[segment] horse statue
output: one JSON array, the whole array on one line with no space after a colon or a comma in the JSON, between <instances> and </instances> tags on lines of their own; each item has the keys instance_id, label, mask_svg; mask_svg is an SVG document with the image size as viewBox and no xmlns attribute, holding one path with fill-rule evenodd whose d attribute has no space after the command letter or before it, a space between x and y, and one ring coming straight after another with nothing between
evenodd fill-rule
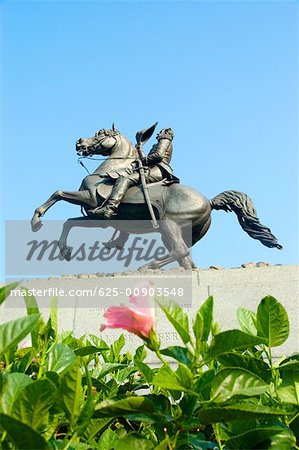
<instances>
[{"instance_id":1,"label":"horse statue","mask_svg":"<svg viewBox=\"0 0 299 450\"><path fill-rule=\"evenodd\" d=\"M163 242L169 253L165 256L142 267L148 269L158 269L176 260L183 269L191 269L195 267L190 255L189 249L205 235L211 225L211 210L217 210L232 211L236 214L241 227L251 238L259 240L264 246L282 248L269 228L261 224L252 201L246 194L233 190L224 191L210 200L191 187L177 183L170 183L165 180L148 185L152 209L159 222L159 229L155 231L151 225L142 229L142 233L149 233L156 231L161 233ZM112 190L114 181L106 173L113 171L123 171L139 158L136 149L131 142L118 131L113 124L111 129L97 131L93 137L80 139L76 142L76 152L82 157L89 157L96 155L107 157L94 172L84 178L78 191L64 191L58 190L51 195L48 200L36 209L31 221L32 231L38 231L42 225L41 218L55 203L62 200L80 206L84 216L69 219L64 223L62 233L58 242L60 252L66 260L70 260L72 248L67 246L67 237L72 227L109 226L109 220L100 220L95 216L93 211L104 204ZM152 217L146 203L143 190L141 184L129 188L116 214L117 228L125 237L131 232L127 221L146 221L151 224ZM186 224L192 223L192 240L187 232Z\"/></svg>"}]
</instances>

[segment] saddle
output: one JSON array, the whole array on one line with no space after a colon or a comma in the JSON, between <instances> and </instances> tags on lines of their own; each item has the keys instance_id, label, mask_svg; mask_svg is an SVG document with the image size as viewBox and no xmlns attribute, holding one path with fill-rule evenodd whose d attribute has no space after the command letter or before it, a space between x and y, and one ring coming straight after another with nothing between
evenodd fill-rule
<instances>
[{"instance_id":1,"label":"saddle","mask_svg":"<svg viewBox=\"0 0 299 450\"><path fill-rule=\"evenodd\" d=\"M157 182L151 183L147 185L152 205L159 210L161 210L163 203L163 198L166 191L167 187L175 183L180 182L176 179L172 180L165 178L162 180ZM126 193L122 201L122 204L144 204L145 202L142 185L138 183L138 185L130 187ZM108 199L112 191L114 184L115 180L108 178L104 178L97 186L97 193L101 198L104 203Z\"/></svg>"}]
</instances>

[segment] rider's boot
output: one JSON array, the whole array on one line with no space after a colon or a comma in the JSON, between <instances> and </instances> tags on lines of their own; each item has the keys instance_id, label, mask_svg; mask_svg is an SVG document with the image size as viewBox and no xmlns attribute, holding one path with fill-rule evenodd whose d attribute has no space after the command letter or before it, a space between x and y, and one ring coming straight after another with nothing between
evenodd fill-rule
<instances>
[{"instance_id":1,"label":"rider's boot","mask_svg":"<svg viewBox=\"0 0 299 450\"><path fill-rule=\"evenodd\" d=\"M117 214L117 210L123 198L131 184L130 180L124 177L119 177L116 182L114 186L111 194L107 202L104 207L99 207L89 212L95 218L103 218L110 219Z\"/></svg>"}]
</instances>

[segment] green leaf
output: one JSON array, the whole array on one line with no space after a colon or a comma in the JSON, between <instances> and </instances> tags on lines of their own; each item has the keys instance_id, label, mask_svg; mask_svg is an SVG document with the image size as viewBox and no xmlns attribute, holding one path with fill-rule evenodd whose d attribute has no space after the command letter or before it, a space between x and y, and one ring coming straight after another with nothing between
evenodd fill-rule
<instances>
[{"instance_id":1,"label":"green leaf","mask_svg":"<svg viewBox=\"0 0 299 450\"><path fill-rule=\"evenodd\" d=\"M199 312L202 318L203 322L202 340L205 342L207 341L212 328L213 320L213 313L214 301L212 296L211 296L203 303L204 304L200 307ZM194 331L195 332L195 336L196 336L196 332Z\"/></svg>"},{"instance_id":2,"label":"green leaf","mask_svg":"<svg viewBox=\"0 0 299 450\"><path fill-rule=\"evenodd\" d=\"M91 419L88 424L85 430L84 435L88 440L92 438L97 434L111 422L111 420L110 418L106 418L104 419Z\"/></svg>"},{"instance_id":3,"label":"green leaf","mask_svg":"<svg viewBox=\"0 0 299 450\"><path fill-rule=\"evenodd\" d=\"M261 359L252 356L240 354L235 352L228 352L218 356L217 359L223 366L230 367L237 367L245 369L257 375L261 378L267 383L270 384L272 376L271 375L271 371L270 366Z\"/></svg>"},{"instance_id":4,"label":"green leaf","mask_svg":"<svg viewBox=\"0 0 299 450\"><path fill-rule=\"evenodd\" d=\"M239 307L237 310L237 319L239 324L242 331L249 334L255 335L257 334L256 323L256 318L255 314L251 311L243 307Z\"/></svg>"},{"instance_id":5,"label":"green leaf","mask_svg":"<svg viewBox=\"0 0 299 450\"><path fill-rule=\"evenodd\" d=\"M104 348L108 350L110 349L110 348L106 342L101 338L97 337L99 336L92 335L88 335L88 337L92 344L99 348Z\"/></svg>"},{"instance_id":6,"label":"green leaf","mask_svg":"<svg viewBox=\"0 0 299 450\"><path fill-rule=\"evenodd\" d=\"M193 329L194 334L195 338L196 349L197 355L199 355L201 350L203 341L204 341L203 337L203 333L204 323L202 315L200 311L198 311L195 318L192 329Z\"/></svg>"},{"instance_id":7,"label":"green leaf","mask_svg":"<svg viewBox=\"0 0 299 450\"><path fill-rule=\"evenodd\" d=\"M15 282L8 285L4 286L3 285L0 289L0 305L4 302L6 298L10 295L11 291L15 289L19 284L19 282Z\"/></svg>"},{"instance_id":8,"label":"green leaf","mask_svg":"<svg viewBox=\"0 0 299 450\"><path fill-rule=\"evenodd\" d=\"M295 436L290 429L285 428L285 429L280 432L281 433L276 433L270 437L270 444L268 448L270 450L292 450L294 449L296 444L296 440Z\"/></svg>"},{"instance_id":9,"label":"green leaf","mask_svg":"<svg viewBox=\"0 0 299 450\"><path fill-rule=\"evenodd\" d=\"M92 379L87 365L83 361L85 371L84 384L87 388L85 391L85 396L82 409L80 407L80 412L78 420L76 426L76 431L78 436L84 435L86 428L89 424L93 415L95 408L97 397L93 395L92 388ZM83 382L83 377L82 380Z\"/></svg>"},{"instance_id":10,"label":"green leaf","mask_svg":"<svg viewBox=\"0 0 299 450\"><path fill-rule=\"evenodd\" d=\"M36 430L43 424L47 423L47 414L49 410L54 403L56 398L56 389L54 384L49 379L41 379L29 384L23 388L14 401L11 413L12 417Z\"/></svg>"},{"instance_id":11,"label":"green leaf","mask_svg":"<svg viewBox=\"0 0 299 450\"><path fill-rule=\"evenodd\" d=\"M119 357L120 353L123 348L125 344L125 339L123 334L121 334L117 340L115 340L111 346L111 350L113 357L113 361Z\"/></svg>"},{"instance_id":12,"label":"green leaf","mask_svg":"<svg viewBox=\"0 0 299 450\"><path fill-rule=\"evenodd\" d=\"M118 371L120 369L126 368L127 366L128 365L117 363L104 363L94 369L94 371L92 375L93 377L98 379L102 378L108 374L109 373Z\"/></svg>"},{"instance_id":13,"label":"green leaf","mask_svg":"<svg viewBox=\"0 0 299 450\"><path fill-rule=\"evenodd\" d=\"M127 435L119 440L115 446L115 450L150 450L154 448L154 444L150 441L142 438L137 435L138 434L134 435L130 434L132 435Z\"/></svg>"},{"instance_id":14,"label":"green leaf","mask_svg":"<svg viewBox=\"0 0 299 450\"><path fill-rule=\"evenodd\" d=\"M94 450L95 448L96 447L91 447L91 445L79 442L74 442L70 444L69 443L67 449L70 450ZM65 444L63 440L57 440L53 437L49 440L50 448L52 450L64 450L65 448Z\"/></svg>"},{"instance_id":15,"label":"green leaf","mask_svg":"<svg viewBox=\"0 0 299 450\"><path fill-rule=\"evenodd\" d=\"M101 395L104 393L108 395L108 394L112 394L110 393L115 390L117 393L117 389L118 389L116 381L113 379L108 382L108 383L100 381L92 377L91 379L92 381L92 386L96 388L99 393L100 391ZM82 385L85 385L86 383L86 378L84 375L82 378Z\"/></svg>"},{"instance_id":16,"label":"green leaf","mask_svg":"<svg viewBox=\"0 0 299 450\"><path fill-rule=\"evenodd\" d=\"M22 292L27 294L23 296L23 300L24 299L28 315L37 314L39 314L39 310L37 302L35 297L29 291L26 287L21 286ZM44 324L44 321L41 315L38 325L32 330L31 335L32 346L37 349L38 347L38 333L40 329Z\"/></svg>"},{"instance_id":17,"label":"green leaf","mask_svg":"<svg viewBox=\"0 0 299 450\"><path fill-rule=\"evenodd\" d=\"M20 357L20 359L15 360L15 364L13 370L15 370L19 372L20 373L26 373L30 365L35 363L34 359L35 357L35 352L33 348L31 347L25 347L23 348L18 348L18 352L14 355L18 358Z\"/></svg>"},{"instance_id":18,"label":"green leaf","mask_svg":"<svg viewBox=\"0 0 299 450\"><path fill-rule=\"evenodd\" d=\"M197 415L203 424L209 424L216 423L224 421L243 420L247 420L259 418L264 418L274 416L283 416L288 414L285 410L277 409L269 407L256 404L242 403L239 404L221 405L218 407L211 407L203 408L198 411Z\"/></svg>"},{"instance_id":19,"label":"green leaf","mask_svg":"<svg viewBox=\"0 0 299 450\"><path fill-rule=\"evenodd\" d=\"M156 395L158 394L150 394L146 397L150 400L151 400L155 408L155 414L165 415L169 416L170 413L171 415L171 408L172 410L172 413L174 413L174 408L173 410L172 406L168 397L162 394ZM177 417L181 416L179 414Z\"/></svg>"},{"instance_id":20,"label":"green leaf","mask_svg":"<svg viewBox=\"0 0 299 450\"><path fill-rule=\"evenodd\" d=\"M163 366L154 377L152 381L152 385L171 390L175 390L181 391L185 390L185 386L182 383L180 379L172 369L168 366Z\"/></svg>"},{"instance_id":21,"label":"green leaf","mask_svg":"<svg viewBox=\"0 0 299 450\"><path fill-rule=\"evenodd\" d=\"M296 437L296 438L299 443L299 414L298 416L296 412L294 412L293 416L289 418L290 423L289 426ZM297 411L298 413L298 410Z\"/></svg>"},{"instance_id":22,"label":"green leaf","mask_svg":"<svg viewBox=\"0 0 299 450\"><path fill-rule=\"evenodd\" d=\"M76 431L78 436L81 436L85 434L86 428L89 424L92 418L95 408L95 402L96 400L91 392L86 393L86 398L83 404L83 406L80 410L79 416L76 425Z\"/></svg>"},{"instance_id":23,"label":"green leaf","mask_svg":"<svg viewBox=\"0 0 299 450\"><path fill-rule=\"evenodd\" d=\"M138 360L136 360L135 363L135 365L144 377L147 383L149 384L151 383L154 376L154 371L146 364Z\"/></svg>"},{"instance_id":24,"label":"green leaf","mask_svg":"<svg viewBox=\"0 0 299 450\"><path fill-rule=\"evenodd\" d=\"M15 446L16 450L31 450L35 449L42 450L48 450L49 446L43 437L35 430L10 416L4 414L0 414L0 420L1 426L7 433Z\"/></svg>"},{"instance_id":25,"label":"green leaf","mask_svg":"<svg viewBox=\"0 0 299 450\"><path fill-rule=\"evenodd\" d=\"M263 337L255 336L250 335L239 330L230 330L219 333L215 336L211 345L207 353L207 359L213 359L219 355L228 352L232 350L244 350L265 342L265 340Z\"/></svg>"},{"instance_id":26,"label":"green leaf","mask_svg":"<svg viewBox=\"0 0 299 450\"><path fill-rule=\"evenodd\" d=\"M88 444L87 444L80 442L73 442L68 448L68 450L92 450L92 447ZM60 450L63 450L63 446L62 449Z\"/></svg>"},{"instance_id":27,"label":"green leaf","mask_svg":"<svg viewBox=\"0 0 299 450\"><path fill-rule=\"evenodd\" d=\"M55 339L58 334L58 308L57 310L58 301L57 297L53 297L51 300L50 305L50 319L52 328L54 332L54 337Z\"/></svg>"},{"instance_id":28,"label":"green leaf","mask_svg":"<svg viewBox=\"0 0 299 450\"><path fill-rule=\"evenodd\" d=\"M96 407L95 413L94 417L114 417L123 416L134 413L153 413L155 410L154 404L146 397L140 396L134 397L129 397L119 400L106 400L99 403Z\"/></svg>"},{"instance_id":29,"label":"green leaf","mask_svg":"<svg viewBox=\"0 0 299 450\"><path fill-rule=\"evenodd\" d=\"M22 389L29 384L34 382L29 376L22 373L18 373L14 373L8 374L3 387L3 391L1 396L0 409L3 413L10 414L14 400L15 400Z\"/></svg>"},{"instance_id":30,"label":"green leaf","mask_svg":"<svg viewBox=\"0 0 299 450\"><path fill-rule=\"evenodd\" d=\"M134 362L139 361L143 362L147 355L147 351L146 350L145 345L141 345L136 349L134 357Z\"/></svg>"},{"instance_id":31,"label":"green leaf","mask_svg":"<svg viewBox=\"0 0 299 450\"><path fill-rule=\"evenodd\" d=\"M176 371L176 374L181 384L187 389L191 389L191 388L193 384L193 375L191 371L186 365L179 363L178 368Z\"/></svg>"},{"instance_id":32,"label":"green leaf","mask_svg":"<svg viewBox=\"0 0 299 450\"><path fill-rule=\"evenodd\" d=\"M205 440L205 436L201 433L194 434L188 433L187 443L191 445L193 449L198 450L196 449L204 450L208 449L217 450L219 446L216 446L215 442L213 442Z\"/></svg>"},{"instance_id":33,"label":"green leaf","mask_svg":"<svg viewBox=\"0 0 299 450\"><path fill-rule=\"evenodd\" d=\"M107 428L101 435L97 445L97 449L102 450L110 450L115 448L115 446L119 440L117 433L110 428Z\"/></svg>"},{"instance_id":34,"label":"green leaf","mask_svg":"<svg viewBox=\"0 0 299 450\"><path fill-rule=\"evenodd\" d=\"M294 404L299 406L299 370L295 370L291 371L289 370L284 372L283 380L282 384L278 387L278 395L282 402Z\"/></svg>"},{"instance_id":35,"label":"green leaf","mask_svg":"<svg viewBox=\"0 0 299 450\"><path fill-rule=\"evenodd\" d=\"M211 384L215 376L215 371L214 369L210 369L209 371L203 372L197 380L193 389L196 392L201 396L203 400L207 401L211 398L210 397Z\"/></svg>"},{"instance_id":36,"label":"green leaf","mask_svg":"<svg viewBox=\"0 0 299 450\"><path fill-rule=\"evenodd\" d=\"M53 383L54 383L57 388L58 388L60 384L60 380L59 376L56 372L50 371L46 371L45 373L44 371L44 376L48 379Z\"/></svg>"},{"instance_id":37,"label":"green leaf","mask_svg":"<svg viewBox=\"0 0 299 450\"><path fill-rule=\"evenodd\" d=\"M247 397L260 395L267 390L268 384L258 376L242 368L226 368L219 371L212 382L211 389L211 400L217 403L220 402L224 402L235 396L245 396Z\"/></svg>"},{"instance_id":38,"label":"green leaf","mask_svg":"<svg viewBox=\"0 0 299 450\"><path fill-rule=\"evenodd\" d=\"M70 365L64 374L63 374L60 385L59 394L63 408L71 422L74 427L78 419L83 401L82 376L80 368L79 361L75 361L71 366Z\"/></svg>"},{"instance_id":39,"label":"green leaf","mask_svg":"<svg viewBox=\"0 0 299 450\"><path fill-rule=\"evenodd\" d=\"M51 359L50 370L55 372L57 373L61 373L68 367L76 360L76 354L70 349L68 345L60 343L55 345L54 346L51 353Z\"/></svg>"},{"instance_id":40,"label":"green leaf","mask_svg":"<svg viewBox=\"0 0 299 450\"><path fill-rule=\"evenodd\" d=\"M255 428L249 430L245 432L235 436L227 440L225 444L228 449L245 449L243 450L252 449L269 449L273 448L281 450L291 450L296 442L295 437L291 431L291 430L282 425L280 426L267 426ZM274 443L276 445L271 445Z\"/></svg>"},{"instance_id":41,"label":"green leaf","mask_svg":"<svg viewBox=\"0 0 299 450\"><path fill-rule=\"evenodd\" d=\"M188 365L190 364L190 355L187 348L179 346L173 346L160 350L160 352L164 355L169 356L182 363Z\"/></svg>"},{"instance_id":42,"label":"green leaf","mask_svg":"<svg viewBox=\"0 0 299 450\"><path fill-rule=\"evenodd\" d=\"M32 314L32 315L19 318L5 323L0 326L0 354L5 353L12 347L16 345L20 342L34 329L38 322L40 318L40 314Z\"/></svg>"},{"instance_id":43,"label":"green leaf","mask_svg":"<svg viewBox=\"0 0 299 450\"><path fill-rule=\"evenodd\" d=\"M190 338L188 320L188 316L176 302L170 301L165 305L157 301L157 302L167 317L178 333L182 340L185 344L189 342Z\"/></svg>"},{"instance_id":44,"label":"green leaf","mask_svg":"<svg viewBox=\"0 0 299 450\"><path fill-rule=\"evenodd\" d=\"M169 448L168 444L169 440L169 438L166 438L158 444L155 448L155 450L168 450Z\"/></svg>"},{"instance_id":45,"label":"green leaf","mask_svg":"<svg viewBox=\"0 0 299 450\"><path fill-rule=\"evenodd\" d=\"M117 379L119 383L123 383L127 378L129 378L132 373L137 372L137 371L136 367L134 367L128 366L118 371L116 379Z\"/></svg>"},{"instance_id":46,"label":"green leaf","mask_svg":"<svg viewBox=\"0 0 299 450\"><path fill-rule=\"evenodd\" d=\"M77 355L82 357L85 356L101 352L102 351L107 351L107 349L105 348L99 348L95 346L89 345L90 346L86 346L75 349L74 352Z\"/></svg>"},{"instance_id":47,"label":"green leaf","mask_svg":"<svg viewBox=\"0 0 299 450\"><path fill-rule=\"evenodd\" d=\"M22 295L22 296L24 299L28 315L33 314L39 314L39 310L37 302L33 294L30 294L29 290L26 287L22 286L21 285L22 293L26 293L26 295Z\"/></svg>"},{"instance_id":48,"label":"green leaf","mask_svg":"<svg viewBox=\"0 0 299 450\"><path fill-rule=\"evenodd\" d=\"M284 371L289 370L299 369L299 354L297 353L287 358L282 361L281 362L278 367L274 368L277 369L281 370L283 369Z\"/></svg>"},{"instance_id":49,"label":"green leaf","mask_svg":"<svg viewBox=\"0 0 299 450\"><path fill-rule=\"evenodd\" d=\"M281 345L285 342L289 335L289 322L287 313L284 307L273 297L267 295L260 303L258 307L257 314L257 329L258 335L263 337L266 339L268 346L273 347Z\"/></svg>"}]
</instances>

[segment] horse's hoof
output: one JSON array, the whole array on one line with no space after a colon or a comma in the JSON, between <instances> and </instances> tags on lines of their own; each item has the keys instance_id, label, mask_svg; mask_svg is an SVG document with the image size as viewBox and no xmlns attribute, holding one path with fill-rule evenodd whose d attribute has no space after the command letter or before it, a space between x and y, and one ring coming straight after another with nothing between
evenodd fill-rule
<instances>
[{"instance_id":1,"label":"horse's hoof","mask_svg":"<svg viewBox=\"0 0 299 450\"><path fill-rule=\"evenodd\" d=\"M110 250L114 248L116 248L118 250L123 250L124 246L120 244L119 244L115 241L110 241L112 242L107 241L109 242L103 242L103 244L105 248Z\"/></svg>"},{"instance_id":2,"label":"horse's hoof","mask_svg":"<svg viewBox=\"0 0 299 450\"><path fill-rule=\"evenodd\" d=\"M62 248L61 248L60 252L62 256L65 260L69 262L70 260L71 262L72 254L72 248L67 246L66 246Z\"/></svg>"},{"instance_id":3,"label":"horse's hoof","mask_svg":"<svg viewBox=\"0 0 299 450\"><path fill-rule=\"evenodd\" d=\"M110 250L115 247L114 243L112 242L111 242L107 241L109 242L104 242L102 243L105 248L109 250Z\"/></svg>"},{"instance_id":4,"label":"horse's hoof","mask_svg":"<svg viewBox=\"0 0 299 450\"><path fill-rule=\"evenodd\" d=\"M87 215L89 219L95 219L95 212L94 214L95 209L90 209L87 211Z\"/></svg>"},{"instance_id":5,"label":"horse's hoof","mask_svg":"<svg viewBox=\"0 0 299 450\"><path fill-rule=\"evenodd\" d=\"M145 265L144 265L139 268L138 269L139 272L147 272L149 270L155 270L158 268L156 267L152 264L147 264Z\"/></svg>"},{"instance_id":6,"label":"horse's hoof","mask_svg":"<svg viewBox=\"0 0 299 450\"><path fill-rule=\"evenodd\" d=\"M149 265L147 264L145 265L144 265L138 268L138 271L141 272L145 272L149 269Z\"/></svg>"},{"instance_id":7,"label":"horse's hoof","mask_svg":"<svg viewBox=\"0 0 299 450\"><path fill-rule=\"evenodd\" d=\"M38 232L36 231L40 230L43 225L41 220L39 219L41 218L33 218L31 221L31 228L33 232Z\"/></svg>"}]
</instances>

